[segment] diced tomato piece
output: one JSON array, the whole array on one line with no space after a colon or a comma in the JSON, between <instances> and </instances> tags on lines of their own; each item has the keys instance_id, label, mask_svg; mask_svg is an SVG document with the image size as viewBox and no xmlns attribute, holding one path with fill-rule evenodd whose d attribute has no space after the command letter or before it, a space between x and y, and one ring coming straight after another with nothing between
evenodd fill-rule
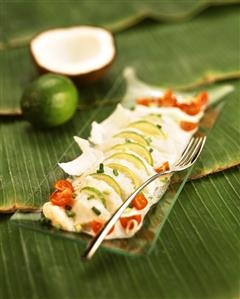
<instances>
[{"instance_id":1,"label":"diced tomato piece","mask_svg":"<svg viewBox=\"0 0 240 299\"><path fill-rule=\"evenodd\" d=\"M115 226L114 224L108 233L108 235L112 233L114 230Z\"/></svg>"},{"instance_id":2,"label":"diced tomato piece","mask_svg":"<svg viewBox=\"0 0 240 299\"><path fill-rule=\"evenodd\" d=\"M153 102L153 99L151 98L140 98L136 100L137 104L141 105L148 106Z\"/></svg>"},{"instance_id":3,"label":"diced tomato piece","mask_svg":"<svg viewBox=\"0 0 240 299\"><path fill-rule=\"evenodd\" d=\"M131 203L137 210L141 210L145 208L147 206L148 202L144 195L141 193L137 195L136 195L134 199L133 199Z\"/></svg>"},{"instance_id":4,"label":"diced tomato piece","mask_svg":"<svg viewBox=\"0 0 240 299\"><path fill-rule=\"evenodd\" d=\"M155 168L155 171L158 173L168 170L169 170L170 166L169 168L169 164L167 160L166 162L163 163L161 167L157 168Z\"/></svg>"},{"instance_id":5,"label":"diced tomato piece","mask_svg":"<svg viewBox=\"0 0 240 299\"><path fill-rule=\"evenodd\" d=\"M197 97L196 102L200 105L202 106L207 104L208 102L208 93L204 91L200 93Z\"/></svg>"},{"instance_id":6,"label":"diced tomato piece","mask_svg":"<svg viewBox=\"0 0 240 299\"><path fill-rule=\"evenodd\" d=\"M163 97L158 99L158 105L161 106L168 107L172 107L176 105L177 103L176 97L174 96L172 91L171 90L167 90L164 95Z\"/></svg>"},{"instance_id":7,"label":"diced tomato piece","mask_svg":"<svg viewBox=\"0 0 240 299\"><path fill-rule=\"evenodd\" d=\"M141 215L134 215L132 216L126 217L122 217L120 218L120 222L124 229L125 228L126 228L129 222L130 221L134 220L137 221L138 225L140 223L142 218L141 219ZM133 224L128 228L133 229Z\"/></svg>"},{"instance_id":8,"label":"diced tomato piece","mask_svg":"<svg viewBox=\"0 0 240 299\"><path fill-rule=\"evenodd\" d=\"M199 104L195 103L188 104L180 103L181 104L177 104L177 107L189 115L194 115L198 114L201 110L201 106Z\"/></svg>"},{"instance_id":9,"label":"diced tomato piece","mask_svg":"<svg viewBox=\"0 0 240 299\"><path fill-rule=\"evenodd\" d=\"M62 191L54 191L50 196L51 203L58 206L65 207L67 205L71 205L73 201L72 195L72 191L70 189L66 189Z\"/></svg>"},{"instance_id":10,"label":"diced tomato piece","mask_svg":"<svg viewBox=\"0 0 240 299\"><path fill-rule=\"evenodd\" d=\"M103 223L99 221L92 221L91 226L91 228L95 234L98 234L102 228L103 227ZM113 226L108 233L108 235L112 233L114 230L115 226L113 224Z\"/></svg>"},{"instance_id":11,"label":"diced tomato piece","mask_svg":"<svg viewBox=\"0 0 240 299\"><path fill-rule=\"evenodd\" d=\"M66 189L70 189L73 193L74 191L74 189L71 183L72 182L70 182L66 180L62 179L58 181L54 184L54 188L59 191L62 191Z\"/></svg>"},{"instance_id":12,"label":"diced tomato piece","mask_svg":"<svg viewBox=\"0 0 240 299\"><path fill-rule=\"evenodd\" d=\"M101 229L103 225L103 223L98 221L92 221L91 226L91 228L96 235Z\"/></svg>"},{"instance_id":13,"label":"diced tomato piece","mask_svg":"<svg viewBox=\"0 0 240 299\"><path fill-rule=\"evenodd\" d=\"M186 121L182 121L180 122L180 126L183 130L187 131L191 131L196 128L198 127L198 123L195 123Z\"/></svg>"}]
</instances>

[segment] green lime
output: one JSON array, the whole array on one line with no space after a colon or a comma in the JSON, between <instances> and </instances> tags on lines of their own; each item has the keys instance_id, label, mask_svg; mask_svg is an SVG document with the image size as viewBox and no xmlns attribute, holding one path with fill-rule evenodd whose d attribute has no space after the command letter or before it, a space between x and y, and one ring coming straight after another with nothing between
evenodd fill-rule
<instances>
[{"instance_id":1,"label":"green lime","mask_svg":"<svg viewBox=\"0 0 240 299\"><path fill-rule=\"evenodd\" d=\"M48 128L57 126L63 124L72 118L77 108L78 102L78 93L76 88L72 81L66 77L49 73L40 77L31 83L26 89L22 97L21 102L21 106L24 117L28 120L35 126L43 128Z\"/></svg>"}]
</instances>

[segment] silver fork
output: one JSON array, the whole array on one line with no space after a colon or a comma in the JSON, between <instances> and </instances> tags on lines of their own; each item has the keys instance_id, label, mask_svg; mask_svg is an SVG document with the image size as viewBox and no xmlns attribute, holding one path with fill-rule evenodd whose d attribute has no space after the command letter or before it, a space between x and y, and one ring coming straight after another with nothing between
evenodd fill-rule
<instances>
[{"instance_id":1,"label":"silver fork","mask_svg":"<svg viewBox=\"0 0 240 299\"><path fill-rule=\"evenodd\" d=\"M85 259L91 259L94 254L105 238L110 230L113 226L118 220L122 214L132 201L138 193L142 191L146 186L161 176L167 174L179 171L186 169L195 163L201 152L206 140L206 136L200 137L192 138L183 153L180 159L175 164L171 166L169 170L163 171L152 176L139 187L129 196L106 223L99 233L91 240L85 252L82 257Z\"/></svg>"}]
</instances>

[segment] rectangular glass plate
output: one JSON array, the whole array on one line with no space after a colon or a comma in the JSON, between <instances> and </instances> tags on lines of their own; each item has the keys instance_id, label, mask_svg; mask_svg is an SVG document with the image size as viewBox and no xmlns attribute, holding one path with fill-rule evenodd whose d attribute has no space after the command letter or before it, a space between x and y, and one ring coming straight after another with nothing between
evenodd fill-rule
<instances>
[{"instance_id":1,"label":"rectangular glass plate","mask_svg":"<svg viewBox=\"0 0 240 299\"><path fill-rule=\"evenodd\" d=\"M149 253L154 246L163 226L187 180L191 173L193 166L186 171L176 174L171 178L171 182L166 192L156 205L152 207L146 216L142 228L136 235L129 239L120 239L104 241L101 247L121 254L138 255ZM25 213L18 211L11 218L11 223L19 225L21 227L44 233L56 237L60 237L81 244L86 244L90 239L88 235L59 231L52 227L46 226L40 223L41 211L37 211ZM62 170L58 167L55 167L48 175L40 185L40 188L34 193L34 197L40 202L44 203L51 192L51 187L55 181L66 176ZM216 102L208 108L200 122L197 135L208 135L216 120L223 106L222 102ZM141 89L138 82L137 81L138 93ZM33 198L28 200L30 202L34 202L34 198ZM146 85L142 86L145 90ZM151 88L147 86L148 91ZM129 88L132 90L133 85ZM224 94L217 96L222 97Z\"/></svg>"},{"instance_id":2,"label":"rectangular glass plate","mask_svg":"<svg viewBox=\"0 0 240 299\"><path fill-rule=\"evenodd\" d=\"M191 172L192 168L191 168L186 172L184 173L183 180L181 183L170 184L170 185L167 191L157 204L151 208L149 212L146 216L141 230L133 237L129 239L123 239L107 240L103 242L102 247L104 249L123 254L135 255L146 254L152 249L165 222L170 212ZM11 223L16 224L21 227L32 230L44 233L55 237L59 237L74 241L80 244L87 244L91 237L85 234L80 234L61 231L47 225L43 225L40 221L41 215L41 211L29 212L23 212L17 211L11 218Z\"/></svg>"}]
</instances>

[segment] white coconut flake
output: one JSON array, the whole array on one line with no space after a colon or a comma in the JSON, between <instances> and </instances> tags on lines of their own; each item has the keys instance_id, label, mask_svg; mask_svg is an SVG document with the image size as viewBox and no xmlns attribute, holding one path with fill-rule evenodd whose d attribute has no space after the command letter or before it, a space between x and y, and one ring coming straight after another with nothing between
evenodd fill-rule
<instances>
[{"instance_id":1,"label":"white coconut flake","mask_svg":"<svg viewBox=\"0 0 240 299\"><path fill-rule=\"evenodd\" d=\"M58 164L67 174L75 176L78 176L89 170L97 165L103 161L104 157L103 152L91 147L89 141L86 140L76 136L74 138L77 143L82 151L82 154L77 158L69 162L64 163L60 163Z\"/></svg>"},{"instance_id":2,"label":"white coconut flake","mask_svg":"<svg viewBox=\"0 0 240 299\"><path fill-rule=\"evenodd\" d=\"M101 123L93 122L92 125L92 129L90 134L90 138L89 138L94 144L99 145L106 142L110 137L121 129L125 127L131 120L132 118L132 114L129 110L124 108L121 104L118 104L116 108L112 114L106 119L102 122Z\"/></svg>"}]
</instances>

